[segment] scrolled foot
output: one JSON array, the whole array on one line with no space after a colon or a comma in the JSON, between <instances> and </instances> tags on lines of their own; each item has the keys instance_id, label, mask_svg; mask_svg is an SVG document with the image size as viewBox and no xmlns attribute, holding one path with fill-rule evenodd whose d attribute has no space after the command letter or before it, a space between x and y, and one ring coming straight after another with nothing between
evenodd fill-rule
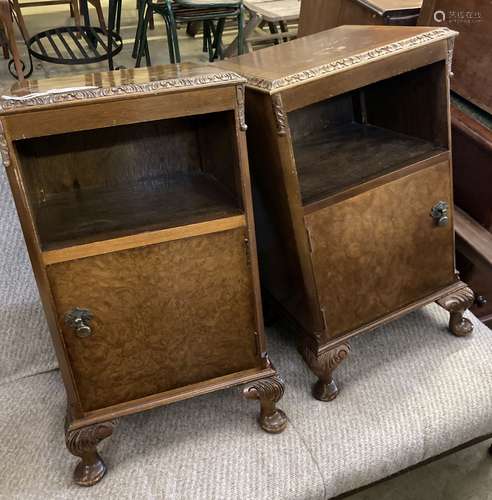
<instances>
[{"instance_id":1,"label":"scrolled foot","mask_svg":"<svg viewBox=\"0 0 492 500\"><path fill-rule=\"evenodd\" d=\"M465 286L457 291L436 301L438 305L442 307L450 313L449 330L456 336L460 337L469 335L473 329L473 325L470 320L463 316L464 312L473 304L474 298L474 293L470 288Z\"/></svg>"},{"instance_id":2,"label":"scrolled foot","mask_svg":"<svg viewBox=\"0 0 492 500\"><path fill-rule=\"evenodd\" d=\"M333 372L338 366L348 355L350 351L350 345L346 343L338 346L317 356L306 346L301 347L300 351L305 361L318 379L313 388L313 396L320 401L326 402L334 400L338 394L339 390L333 378Z\"/></svg>"},{"instance_id":3,"label":"scrolled foot","mask_svg":"<svg viewBox=\"0 0 492 500\"><path fill-rule=\"evenodd\" d=\"M112 434L116 421L109 421L73 430L69 430L67 424L65 434L66 446L71 453L81 459L75 468L73 476L75 483L82 486L92 486L101 480L106 473L107 467L97 451L97 444Z\"/></svg>"},{"instance_id":4,"label":"scrolled foot","mask_svg":"<svg viewBox=\"0 0 492 500\"><path fill-rule=\"evenodd\" d=\"M287 418L284 412L276 407L276 403L281 399L284 393L284 383L278 376L257 381L252 385L244 389L243 394L248 399L256 399L260 401L260 415L258 420L261 428L267 432L272 433L279 433L285 430L287 423Z\"/></svg>"}]
</instances>

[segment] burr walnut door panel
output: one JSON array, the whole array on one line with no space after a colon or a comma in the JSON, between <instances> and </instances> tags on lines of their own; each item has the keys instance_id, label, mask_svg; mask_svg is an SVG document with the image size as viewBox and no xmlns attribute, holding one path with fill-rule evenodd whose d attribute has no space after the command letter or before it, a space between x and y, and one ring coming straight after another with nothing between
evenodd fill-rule
<instances>
[{"instance_id":1,"label":"burr walnut door panel","mask_svg":"<svg viewBox=\"0 0 492 500\"><path fill-rule=\"evenodd\" d=\"M449 163L446 161L398 179L335 204L306 216L306 224L311 240L313 270L318 290L320 304L326 319L327 339L356 329L418 300L454 282L454 248L452 214L452 199ZM446 202L450 206L447 225L439 225L431 215L431 209L439 201Z\"/></svg>"},{"instance_id":2,"label":"burr walnut door panel","mask_svg":"<svg viewBox=\"0 0 492 500\"><path fill-rule=\"evenodd\" d=\"M261 366L256 346L254 300L252 282L245 245L246 229L240 228L232 230L96 256L52 265L48 271L59 315L59 321L71 361L77 387L85 412L240 371ZM80 338L65 322L65 314L75 308L88 309L92 315L90 336Z\"/></svg>"}]
</instances>

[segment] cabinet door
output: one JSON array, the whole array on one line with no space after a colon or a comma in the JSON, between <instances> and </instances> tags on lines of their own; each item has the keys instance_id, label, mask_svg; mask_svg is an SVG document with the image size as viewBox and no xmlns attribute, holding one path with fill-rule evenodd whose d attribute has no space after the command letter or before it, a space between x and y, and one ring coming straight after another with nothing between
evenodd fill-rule
<instances>
[{"instance_id":1,"label":"cabinet door","mask_svg":"<svg viewBox=\"0 0 492 500\"><path fill-rule=\"evenodd\" d=\"M59 321L74 372L75 380L84 410L88 411L177 388L261 365L256 346L256 329L252 280L246 252L245 228L232 230L117 252L51 265L48 271L59 315ZM88 309L93 317L90 324L93 333L86 337L79 337L65 321L65 314L75 308Z\"/></svg>"},{"instance_id":2,"label":"cabinet door","mask_svg":"<svg viewBox=\"0 0 492 500\"><path fill-rule=\"evenodd\" d=\"M328 337L335 337L369 323L424 297L455 281L454 272L454 246L452 216L452 198L449 163L446 161L380 186L306 216L306 224L311 240L313 269L318 291L320 304L326 319ZM449 219L447 225L439 225L431 215L431 209L439 200L449 204Z\"/></svg>"}]
</instances>

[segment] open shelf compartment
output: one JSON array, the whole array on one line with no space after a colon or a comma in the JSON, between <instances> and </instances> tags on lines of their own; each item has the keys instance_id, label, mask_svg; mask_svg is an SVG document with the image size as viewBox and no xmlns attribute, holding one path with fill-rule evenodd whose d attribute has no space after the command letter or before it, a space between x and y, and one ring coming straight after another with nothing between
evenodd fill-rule
<instances>
[{"instance_id":1,"label":"open shelf compartment","mask_svg":"<svg viewBox=\"0 0 492 500\"><path fill-rule=\"evenodd\" d=\"M441 118L443 114L430 112L431 106L446 106L446 92L438 75L446 69L444 63L437 63L432 65L366 86L360 89L318 102L309 106L289 113L289 123L303 204L308 205L322 200L354 186L434 156L448 149L447 123Z\"/></svg>"},{"instance_id":2,"label":"open shelf compartment","mask_svg":"<svg viewBox=\"0 0 492 500\"><path fill-rule=\"evenodd\" d=\"M234 143L234 119L231 111L142 123L16 141L15 144L42 248L46 251L150 231L182 226L241 214L243 209L239 178L239 164Z\"/></svg>"}]
</instances>

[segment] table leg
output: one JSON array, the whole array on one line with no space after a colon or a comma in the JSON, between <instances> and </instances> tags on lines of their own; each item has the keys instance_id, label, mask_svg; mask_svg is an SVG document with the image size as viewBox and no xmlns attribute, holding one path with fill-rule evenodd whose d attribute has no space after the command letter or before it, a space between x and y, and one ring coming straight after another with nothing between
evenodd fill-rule
<instances>
[{"instance_id":1,"label":"table leg","mask_svg":"<svg viewBox=\"0 0 492 500\"><path fill-rule=\"evenodd\" d=\"M244 28L243 36L245 44L246 53L252 50L252 47L248 40L249 37L259 25L262 21L262 16L254 12L250 12L250 18ZM232 57L238 54L238 37L236 37L227 48L224 52L224 57Z\"/></svg>"}]
</instances>

